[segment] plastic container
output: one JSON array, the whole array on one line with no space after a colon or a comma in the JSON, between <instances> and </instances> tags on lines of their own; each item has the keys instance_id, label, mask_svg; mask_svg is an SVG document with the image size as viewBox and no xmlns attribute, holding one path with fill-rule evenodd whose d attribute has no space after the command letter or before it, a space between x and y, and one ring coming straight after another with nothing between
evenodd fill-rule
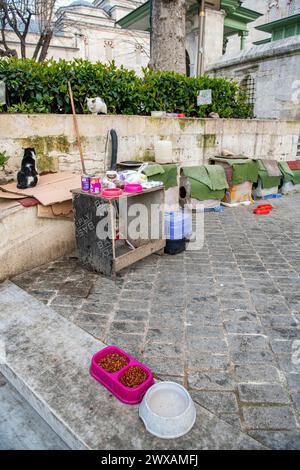
<instances>
[{"instance_id":1,"label":"plastic container","mask_svg":"<svg viewBox=\"0 0 300 470\"><path fill-rule=\"evenodd\" d=\"M182 240L189 237L192 233L192 221L191 212L186 209L182 209L178 211L165 211L165 236L167 240Z\"/></svg>"},{"instance_id":2,"label":"plastic container","mask_svg":"<svg viewBox=\"0 0 300 470\"><path fill-rule=\"evenodd\" d=\"M125 184L124 191L124 192L129 193L138 193L143 191L143 188L141 184Z\"/></svg>"},{"instance_id":3,"label":"plastic container","mask_svg":"<svg viewBox=\"0 0 300 470\"><path fill-rule=\"evenodd\" d=\"M115 197L120 197L122 195L123 191L119 188L104 188L102 192L101 196L106 198Z\"/></svg>"},{"instance_id":4,"label":"plastic container","mask_svg":"<svg viewBox=\"0 0 300 470\"><path fill-rule=\"evenodd\" d=\"M273 207L271 204L262 204L258 206L253 210L253 212L254 214L259 215L265 215L269 214L272 211Z\"/></svg>"},{"instance_id":5,"label":"plastic container","mask_svg":"<svg viewBox=\"0 0 300 470\"><path fill-rule=\"evenodd\" d=\"M161 141L157 141L154 146L155 154L155 162L163 164L171 163L174 161L173 156L172 141L162 140Z\"/></svg>"},{"instance_id":6,"label":"plastic container","mask_svg":"<svg viewBox=\"0 0 300 470\"><path fill-rule=\"evenodd\" d=\"M157 383L148 390L139 408L139 416L143 421L147 431L156 436L163 439L172 439L180 437L188 433L194 425L196 418L196 411L195 406L187 390L182 386L176 383L167 381Z\"/></svg>"},{"instance_id":7,"label":"plastic container","mask_svg":"<svg viewBox=\"0 0 300 470\"><path fill-rule=\"evenodd\" d=\"M267 215L271 212L270 211L269 209L258 209L256 210L255 210L252 212L256 215Z\"/></svg>"},{"instance_id":8,"label":"plastic container","mask_svg":"<svg viewBox=\"0 0 300 470\"><path fill-rule=\"evenodd\" d=\"M141 402L145 393L154 383L153 374L147 367L137 361L131 356L116 346L109 346L94 354L91 361L90 372L91 376L109 390L117 399L126 404L133 405ZM133 366L140 366L148 375L147 379L142 384L135 388L128 388L120 382L120 379L127 370ZM112 353L117 353L126 357L129 361L127 365L118 371L113 373L108 372L97 363L98 360Z\"/></svg>"}]
</instances>

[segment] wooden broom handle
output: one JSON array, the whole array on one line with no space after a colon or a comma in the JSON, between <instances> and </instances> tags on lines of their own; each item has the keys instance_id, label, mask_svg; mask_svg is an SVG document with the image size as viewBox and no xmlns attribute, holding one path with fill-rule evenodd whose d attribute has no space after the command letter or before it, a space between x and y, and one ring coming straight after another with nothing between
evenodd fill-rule
<instances>
[{"instance_id":1,"label":"wooden broom handle","mask_svg":"<svg viewBox=\"0 0 300 470\"><path fill-rule=\"evenodd\" d=\"M72 110L74 127L78 144L83 174L86 174L83 152L81 140L79 130L77 118L74 102L71 84L69 80L68 82L68 86L69 94Z\"/></svg>"}]
</instances>

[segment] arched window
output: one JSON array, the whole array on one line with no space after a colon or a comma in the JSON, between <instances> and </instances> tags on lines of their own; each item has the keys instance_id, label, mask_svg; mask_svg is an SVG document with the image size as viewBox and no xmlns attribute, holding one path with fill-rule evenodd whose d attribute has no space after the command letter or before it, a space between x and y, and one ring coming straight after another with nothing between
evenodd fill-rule
<instances>
[{"instance_id":1,"label":"arched window","mask_svg":"<svg viewBox=\"0 0 300 470\"><path fill-rule=\"evenodd\" d=\"M247 97L248 102L254 109L255 99L255 81L254 77L250 74L248 74L248 75L244 77L240 83L240 87L245 93Z\"/></svg>"}]
</instances>

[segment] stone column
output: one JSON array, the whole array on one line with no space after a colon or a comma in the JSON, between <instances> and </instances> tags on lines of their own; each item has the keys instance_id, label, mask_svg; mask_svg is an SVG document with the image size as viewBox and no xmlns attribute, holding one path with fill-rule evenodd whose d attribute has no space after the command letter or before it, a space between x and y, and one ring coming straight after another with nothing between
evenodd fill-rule
<instances>
[{"instance_id":1,"label":"stone column","mask_svg":"<svg viewBox=\"0 0 300 470\"><path fill-rule=\"evenodd\" d=\"M239 33L240 39L240 49L243 50L245 49L246 45L246 40L249 34L249 31L244 30Z\"/></svg>"},{"instance_id":2,"label":"stone column","mask_svg":"<svg viewBox=\"0 0 300 470\"><path fill-rule=\"evenodd\" d=\"M223 53L224 24L225 12L206 8L205 24L204 47L204 71L211 65L218 61L222 57Z\"/></svg>"}]
</instances>

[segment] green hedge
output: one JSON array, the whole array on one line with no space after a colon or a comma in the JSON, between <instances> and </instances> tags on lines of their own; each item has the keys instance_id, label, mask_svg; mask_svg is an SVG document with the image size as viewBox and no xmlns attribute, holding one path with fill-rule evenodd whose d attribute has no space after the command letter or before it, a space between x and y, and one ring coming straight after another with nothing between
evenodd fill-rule
<instances>
[{"instance_id":1,"label":"green hedge","mask_svg":"<svg viewBox=\"0 0 300 470\"><path fill-rule=\"evenodd\" d=\"M76 60L69 62L63 60L46 62L41 64L29 59L4 59L0 60L0 80L5 80L7 86L8 106L1 106L0 111L5 112L34 113L72 113L67 90L67 81L71 80L77 113L88 113L85 102L86 97L100 96L105 100L109 113L136 115L149 115L152 110L164 110L168 112L183 112L192 117L205 117L211 112L216 112L223 118L244 118L251 117L252 111L245 96L236 83L224 78L213 78L206 76L199 78L189 78L185 76L173 73L159 72L145 68L143 77L137 76L135 72L122 68L117 68L113 62L109 64L98 63L93 64L88 61ZM197 95L200 89L212 89L213 105L197 107Z\"/></svg>"}]
</instances>

